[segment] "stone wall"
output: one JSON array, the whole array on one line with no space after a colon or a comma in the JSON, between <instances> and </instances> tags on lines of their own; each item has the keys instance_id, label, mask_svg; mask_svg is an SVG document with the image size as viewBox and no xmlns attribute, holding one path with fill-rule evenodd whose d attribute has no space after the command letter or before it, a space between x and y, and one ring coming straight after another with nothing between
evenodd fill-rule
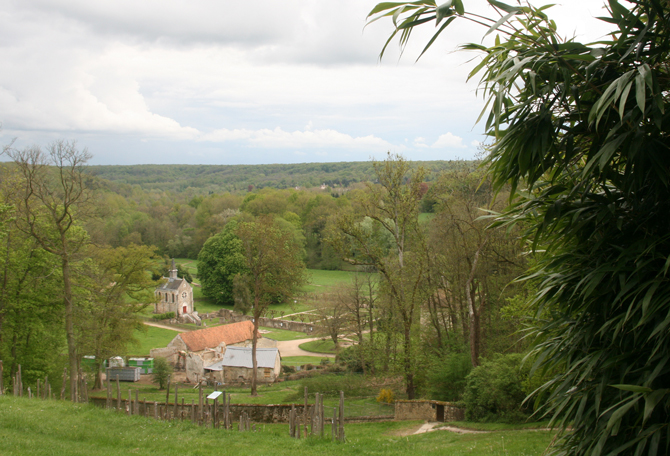
<instances>
[{"instance_id":1,"label":"stone wall","mask_svg":"<svg viewBox=\"0 0 670 456\"><path fill-rule=\"evenodd\" d=\"M288 423L291 409L294 406L298 414L302 414L304 408L302 404L273 404L269 405L247 404L230 404L229 409L231 422L234 423L238 422L242 413L246 413L252 422L259 423ZM154 403L154 402L140 400L138 405L139 407L139 413L134 413L144 416L153 417L155 412L155 406L164 407L165 403L163 402ZM394 418L391 416L360 416L358 417L345 417L345 422L359 422L386 421ZM189 421L192 415L191 404L184 404L183 409L180 403L177 408L177 418L183 415L184 420ZM90 398L88 401L97 406L104 408L106 404L106 398ZM127 408L128 399L122 399L120 408L125 411ZM174 403L168 403L170 410L170 416L174 418ZM219 405L219 416L223 416L224 409L222 405ZM117 403L115 397L111 402L111 407L115 408ZM326 417L327 423L331 423L329 417ZM197 412L197 403L195 406Z\"/></svg>"},{"instance_id":2,"label":"stone wall","mask_svg":"<svg viewBox=\"0 0 670 456\"><path fill-rule=\"evenodd\" d=\"M274 319L263 317L259 319L259 325L265 327L295 331L299 332L303 332L307 334L311 334L316 330L316 326L311 323L296 322L288 320ZM253 316L237 314L230 310L226 309L222 309L218 312L221 323L232 323L242 321L252 321Z\"/></svg>"},{"instance_id":3,"label":"stone wall","mask_svg":"<svg viewBox=\"0 0 670 456\"><path fill-rule=\"evenodd\" d=\"M399 400L395 402L395 420L415 420L438 421L448 422L451 421L462 421L465 417L465 409L454 405L448 402L425 400Z\"/></svg>"}]
</instances>

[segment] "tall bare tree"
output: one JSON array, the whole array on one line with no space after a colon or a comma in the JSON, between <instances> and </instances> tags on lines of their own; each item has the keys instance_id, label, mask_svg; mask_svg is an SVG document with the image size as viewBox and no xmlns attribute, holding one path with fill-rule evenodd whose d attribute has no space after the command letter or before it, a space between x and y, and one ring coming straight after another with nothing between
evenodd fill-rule
<instances>
[{"instance_id":1,"label":"tall bare tree","mask_svg":"<svg viewBox=\"0 0 670 456\"><path fill-rule=\"evenodd\" d=\"M78 399L76 373L78 369L74 324L74 313L72 263L78 253L87 243L88 237L85 231L77 222L88 213L91 194L89 190L90 178L85 171L85 165L91 156L86 149L81 150L77 149L75 142L57 141L48 146L46 152L37 146L20 150L8 148L4 151L15 163L23 180L20 196L17 200L18 208L19 228L34 238L43 249L59 258L63 285L62 294L65 312L65 326L70 372L70 396L73 402Z\"/></svg>"},{"instance_id":2,"label":"tall bare tree","mask_svg":"<svg viewBox=\"0 0 670 456\"><path fill-rule=\"evenodd\" d=\"M378 184L369 184L366 192L360 192L354 202L357 212L341 215L335 223L337 227L331 238L333 244L350 264L371 266L377 269L383 279L380 288L385 293L393 314L401 325L403 352L402 366L408 398L413 399L415 395L414 369L416 364L413 354L412 334L418 321L418 311L427 297L425 293L426 264L423 245L424 237L419 227L418 218L423 191L422 184L426 173L422 168L412 169L409 163L400 156L390 154L385 161L373 163Z\"/></svg>"}]
</instances>

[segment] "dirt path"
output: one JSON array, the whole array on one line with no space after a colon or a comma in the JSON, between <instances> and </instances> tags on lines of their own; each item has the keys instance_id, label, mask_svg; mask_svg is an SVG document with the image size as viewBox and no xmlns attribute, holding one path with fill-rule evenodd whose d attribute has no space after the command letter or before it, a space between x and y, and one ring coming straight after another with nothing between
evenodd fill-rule
<instances>
[{"instance_id":1,"label":"dirt path","mask_svg":"<svg viewBox=\"0 0 670 456\"><path fill-rule=\"evenodd\" d=\"M299 356L311 356L323 358L325 357L330 358L335 358L335 354L325 354L310 352L300 349L299 345L307 342L317 340L321 340L321 338L305 338L307 339L302 339L286 341L278 341L277 346L282 357Z\"/></svg>"},{"instance_id":2,"label":"dirt path","mask_svg":"<svg viewBox=\"0 0 670 456\"><path fill-rule=\"evenodd\" d=\"M171 326L158 323L151 322L145 321L144 323L145 325L160 328L172 330L178 332L186 332L186 330L180 328L176 328Z\"/></svg>"}]
</instances>

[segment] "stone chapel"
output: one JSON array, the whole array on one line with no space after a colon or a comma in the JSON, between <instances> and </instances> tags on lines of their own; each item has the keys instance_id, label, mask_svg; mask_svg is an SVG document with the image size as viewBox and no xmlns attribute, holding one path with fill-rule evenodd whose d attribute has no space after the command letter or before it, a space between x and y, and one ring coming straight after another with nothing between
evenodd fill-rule
<instances>
[{"instance_id":1,"label":"stone chapel","mask_svg":"<svg viewBox=\"0 0 670 456\"><path fill-rule=\"evenodd\" d=\"M177 318L186 320L194 323L200 320L193 308L193 290L191 285L184 279L178 278L177 273L177 269L173 258L171 268L169 271L169 277L163 277L164 282L155 291L157 301L155 304L155 313L160 314L170 312L174 312Z\"/></svg>"}]
</instances>

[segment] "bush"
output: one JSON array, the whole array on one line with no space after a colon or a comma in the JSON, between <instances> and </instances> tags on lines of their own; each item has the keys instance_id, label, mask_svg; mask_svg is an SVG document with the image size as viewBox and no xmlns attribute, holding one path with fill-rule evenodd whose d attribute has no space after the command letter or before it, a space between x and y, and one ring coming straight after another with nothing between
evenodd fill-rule
<instances>
[{"instance_id":1,"label":"bush","mask_svg":"<svg viewBox=\"0 0 670 456\"><path fill-rule=\"evenodd\" d=\"M390 389L384 388L385 389L381 389L379 394L376 399L376 401L381 403L382 402L389 404L393 403L395 400L395 396L394 392Z\"/></svg>"},{"instance_id":2,"label":"bush","mask_svg":"<svg viewBox=\"0 0 670 456\"><path fill-rule=\"evenodd\" d=\"M175 312L165 312L167 313L151 315L154 320L167 320L175 318Z\"/></svg>"},{"instance_id":3,"label":"bush","mask_svg":"<svg viewBox=\"0 0 670 456\"><path fill-rule=\"evenodd\" d=\"M450 353L444 357L435 360L428 369L426 375L426 396L435 400L448 401L452 402L462 400L466 385L466 378L472 369L470 357L468 353Z\"/></svg>"},{"instance_id":4,"label":"bush","mask_svg":"<svg viewBox=\"0 0 670 456\"><path fill-rule=\"evenodd\" d=\"M360 345L352 345L352 346L341 349L337 356L337 363L345 364L350 372L361 373L363 372L363 366L361 362L359 350L360 350ZM369 370L370 363L366 361L366 366Z\"/></svg>"},{"instance_id":5,"label":"bush","mask_svg":"<svg viewBox=\"0 0 670 456\"><path fill-rule=\"evenodd\" d=\"M173 371L172 367L166 359L161 357L156 357L154 360L154 364L152 378L154 383L159 383L159 389L165 389L167 382L171 375Z\"/></svg>"},{"instance_id":6,"label":"bush","mask_svg":"<svg viewBox=\"0 0 670 456\"><path fill-rule=\"evenodd\" d=\"M474 421L485 421L518 422L526 419L531 411L528 406L522 404L526 396L524 385L528 385L528 365L522 367L523 354L512 354L497 357L492 360L485 361L479 366L472 370L466 379L467 383L464 394L464 401L466 405L466 419Z\"/></svg>"},{"instance_id":7,"label":"bush","mask_svg":"<svg viewBox=\"0 0 670 456\"><path fill-rule=\"evenodd\" d=\"M295 373L296 371L296 370L294 366L286 365L282 364L281 367L281 372L287 374Z\"/></svg>"}]
</instances>

